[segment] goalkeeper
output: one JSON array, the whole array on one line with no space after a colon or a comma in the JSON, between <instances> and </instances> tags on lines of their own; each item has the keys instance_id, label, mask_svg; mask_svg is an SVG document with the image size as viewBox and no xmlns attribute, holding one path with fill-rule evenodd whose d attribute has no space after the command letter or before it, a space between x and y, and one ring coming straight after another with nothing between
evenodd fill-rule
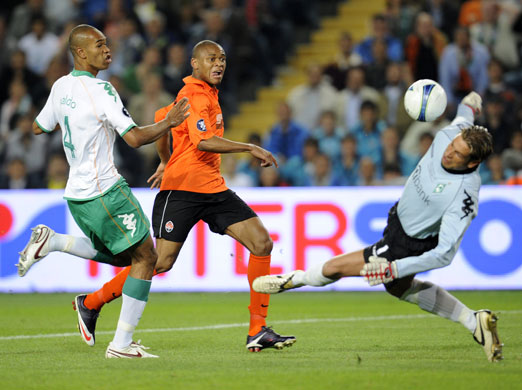
<instances>
[{"instance_id":1,"label":"goalkeeper","mask_svg":"<svg viewBox=\"0 0 522 390\"><path fill-rule=\"evenodd\" d=\"M485 128L474 125L474 118L481 110L481 97L472 91L462 101L458 108L457 116L450 125L440 130L429 149L407 181L401 198L389 211L387 226L380 241L362 250L337 256L306 271L299 270L283 275L261 276L254 281L253 289L261 293L276 293L303 286L324 286L346 276L362 276L371 285L384 284L386 291L399 299L416 304L424 310L462 324L472 333L476 341L484 347L488 360L495 361L502 359L502 348L496 329L496 316L488 310L473 311L441 287L415 278L418 273L449 265L454 257L466 230L477 213L479 189L481 182L477 167L492 153L492 137Z\"/></svg>"}]
</instances>

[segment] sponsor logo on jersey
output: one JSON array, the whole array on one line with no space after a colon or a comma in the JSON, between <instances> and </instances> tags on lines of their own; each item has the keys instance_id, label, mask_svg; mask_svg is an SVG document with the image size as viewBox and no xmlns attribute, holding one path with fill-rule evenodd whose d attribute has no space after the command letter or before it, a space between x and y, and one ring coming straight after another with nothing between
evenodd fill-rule
<instances>
[{"instance_id":1,"label":"sponsor logo on jersey","mask_svg":"<svg viewBox=\"0 0 522 390\"><path fill-rule=\"evenodd\" d=\"M126 116L130 118L131 117L129 112L128 111L125 107L122 107L122 113Z\"/></svg>"},{"instance_id":2,"label":"sponsor logo on jersey","mask_svg":"<svg viewBox=\"0 0 522 390\"><path fill-rule=\"evenodd\" d=\"M197 121L197 129L203 132L207 131L205 123L203 119L201 119Z\"/></svg>"},{"instance_id":3,"label":"sponsor logo on jersey","mask_svg":"<svg viewBox=\"0 0 522 390\"><path fill-rule=\"evenodd\" d=\"M60 100L60 104L68 106L72 108L72 109L76 108L76 101L75 103L72 97L68 97L68 95L67 95Z\"/></svg>"},{"instance_id":4,"label":"sponsor logo on jersey","mask_svg":"<svg viewBox=\"0 0 522 390\"><path fill-rule=\"evenodd\" d=\"M435 188L433 192L435 193L439 193L443 192L443 191L446 186L446 184L440 183L435 187Z\"/></svg>"},{"instance_id":5,"label":"sponsor logo on jersey","mask_svg":"<svg viewBox=\"0 0 522 390\"><path fill-rule=\"evenodd\" d=\"M430 206L430 201L429 197L422 187L421 175L422 171L421 165L418 165L415 170L412 174L411 176L411 180L415 188L417 193L420 198L425 204L426 206Z\"/></svg>"},{"instance_id":6,"label":"sponsor logo on jersey","mask_svg":"<svg viewBox=\"0 0 522 390\"><path fill-rule=\"evenodd\" d=\"M169 221L165 223L165 229L167 233L173 232L171 231L174 229L174 225L172 221Z\"/></svg>"},{"instance_id":7,"label":"sponsor logo on jersey","mask_svg":"<svg viewBox=\"0 0 522 390\"><path fill-rule=\"evenodd\" d=\"M473 208L472 207L474 204L473 200L472 200L470 195L468 194L466 190L464 190L466 197L467 198L463 199L463 207L460 209L462 210L464 214L461 218L461 220L468 216L469 214L473 212Z\"/></svg>"},{"instance_id":8,"label":"sponsor logo on jersey","mask_svg":"<svg viewBox=\"0 0 522 390\"><path fill-rule=\"evenodd\" d=\"M218 113L216 117L216 129L222 129L223 127L223 117L221 113Z\"/></svg>"},{"instance_id":9,"label":"sponsor logo on jersey","mask_svg":"<svg viewBox=\"0 0 522 390\"><path fill-rule=\"evenodd\" d=\"M131 231L131 237L133 237L136 230L136 224L137 222L135 218L134 213L130 214L126 214L118 215L118 217L123 219L122 223L124 224L127 229L127 230Z\"/></svg>"}]
</instances>

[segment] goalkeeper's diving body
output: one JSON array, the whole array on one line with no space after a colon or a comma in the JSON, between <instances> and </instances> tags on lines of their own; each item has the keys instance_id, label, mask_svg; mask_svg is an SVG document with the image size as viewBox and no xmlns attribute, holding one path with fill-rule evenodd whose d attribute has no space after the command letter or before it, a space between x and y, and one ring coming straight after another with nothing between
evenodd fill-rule
<instances>
[{"instance_id":1,"label":"goalkeeper's diving body","mask_svg":"<svg viewBox=\"0 0 522 390\"><path fill-rule=\"evenodd\" d=\"M253 284L253 289L262 293L276 293L303 286L323 286L348 276L362 276L371 285L384 284L387 292L400 299L418 305L421 309L462 324L472 333L476 341L484 347L488 360L495 361L502 359L502 348L496 328L496 315L488 310L473 311L441 287L414 277L418 273L449 265L455 256L464 234L477 212L479 191L481 182L477 167L492 153L492 138L487 129L474 125L474 118L481 110L481 97L472 91L462 101L458 108L457 116L450 125L440 130L434 140L432 145L408 179L400 199L389 211L387 226L380 241L362 250L337 256L323 263L312 267L305 271L298 270L282 275L270 275L258 277Z\"/></svg>"}]
</instances>

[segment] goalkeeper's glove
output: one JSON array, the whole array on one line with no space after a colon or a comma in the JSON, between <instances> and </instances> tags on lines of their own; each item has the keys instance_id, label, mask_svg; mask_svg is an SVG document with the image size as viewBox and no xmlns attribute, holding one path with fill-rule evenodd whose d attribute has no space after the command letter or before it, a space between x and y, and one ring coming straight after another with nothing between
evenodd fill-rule
<instances>
[{"instance_id":1,"label":"goalkeeper's glove","mask_svg":"<svg viewBox=\"0 0 522 390\"><path fill-rule=\"evenodd\" d=\"M482 109L482 99L478 93L474 92L471 92L463 98L461 103L468 106L470 108L471 108L475 116L479 115L481 113Z\"/></svg>"},{"instance_id":2,"label":"goalkeeper's glove","mask_svg":"<svg viewBox=\"0 0 522 390\"><path fill-rule=\"evenodd\" d=\"M398 274L397 269L395 261L389 262L384 258L375 256L370 256L369 260L370 262L365 264L360 272L360 275L363 276L365 281L371 286L373 286L384 283L388 283L396 279Z\"/></svg>"}]
</instances>

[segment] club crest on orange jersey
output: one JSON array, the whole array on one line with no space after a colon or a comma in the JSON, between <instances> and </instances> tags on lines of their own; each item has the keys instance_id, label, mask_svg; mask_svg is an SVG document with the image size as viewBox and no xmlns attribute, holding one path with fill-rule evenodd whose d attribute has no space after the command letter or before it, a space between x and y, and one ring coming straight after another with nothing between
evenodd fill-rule
<instances>
[{"instance_id":1,"label":"club crest on orange jersey","mask_svg":"<svg viewBox=\"0 0 522 390\"><path fill-rule=\"evenodd\" d=\"M200 131L205 132L207 130L206 127L205 123L203 119L201 119L197 121L197 129Z\"/></svg>"}]
</instances>

